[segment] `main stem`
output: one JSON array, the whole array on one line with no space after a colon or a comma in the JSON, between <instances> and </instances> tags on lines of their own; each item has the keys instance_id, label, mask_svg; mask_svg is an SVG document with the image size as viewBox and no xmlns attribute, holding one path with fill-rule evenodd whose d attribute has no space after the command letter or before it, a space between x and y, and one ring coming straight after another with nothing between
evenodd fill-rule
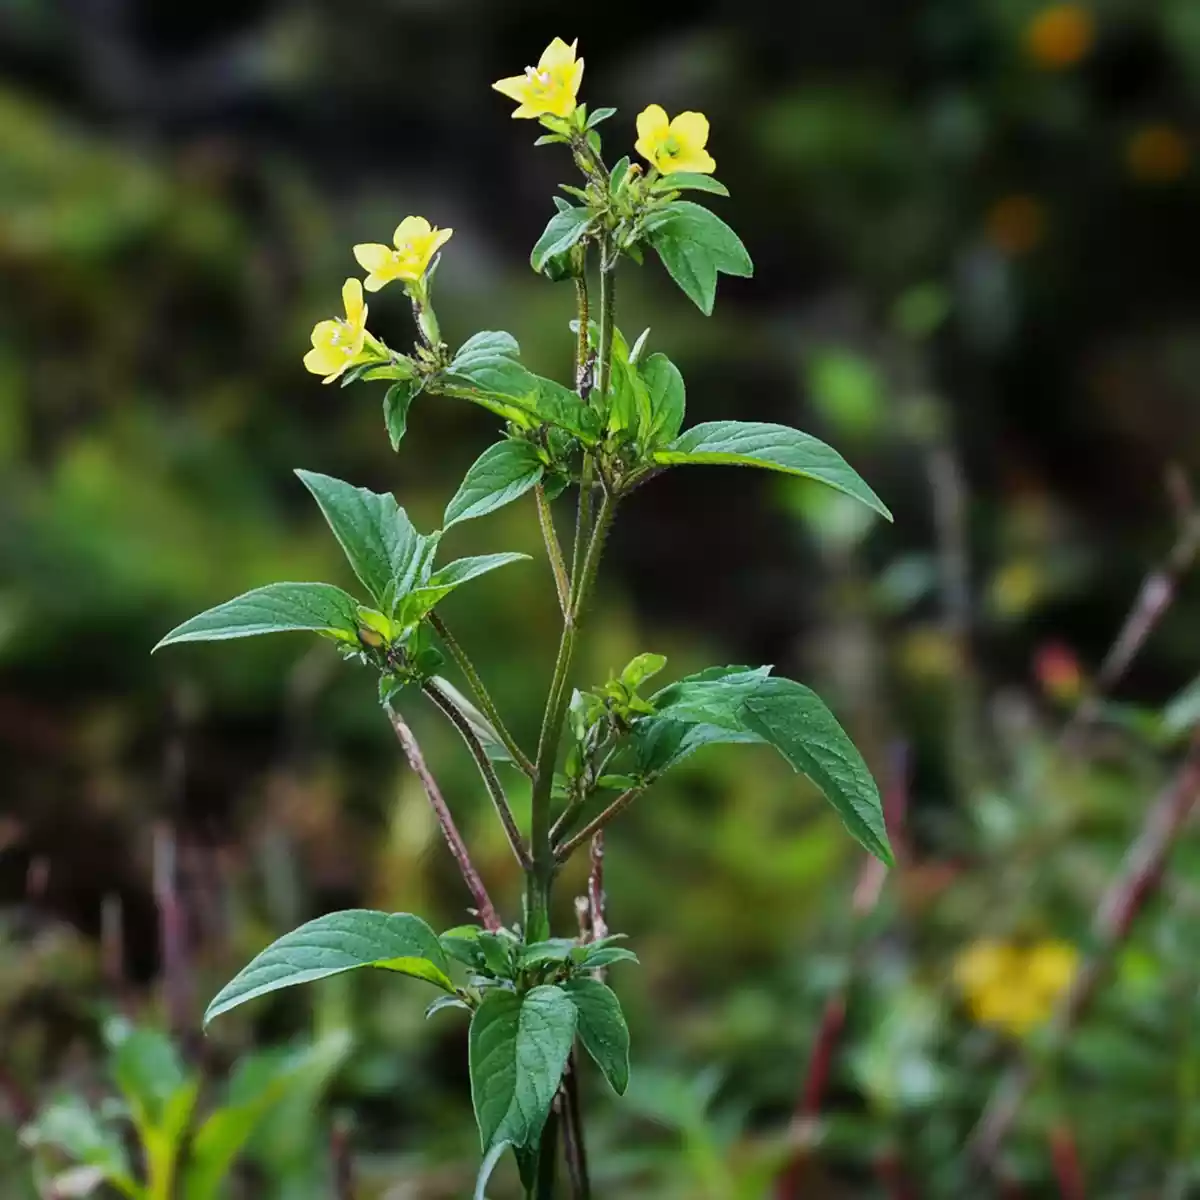
<instances>
[{"instance_id":1,"label":"main stem","mask_svg":"<svg viewBox=\"0 0 1200 1200\"><path fill-rule=\"evenodd\" d=\"M570 676L580 616L592 588L615 505L607 489L593 524L590 514L595 463L592 454L584 452L570 596L543 719L535 762L531 803L531 839L532 867L527 876L525 938L529 943L550 937L549 898L556 864L551 835L551 806L554 771L570 696ZM615 306L614 257L607 236L600 244L600 320L597 373L597 385L602 396L607 393L610 378ZM586 315L581 306L580 318L586 329ZM582 377L582 365L577 362L577 372Z\"/></svg>"}]
</instances>

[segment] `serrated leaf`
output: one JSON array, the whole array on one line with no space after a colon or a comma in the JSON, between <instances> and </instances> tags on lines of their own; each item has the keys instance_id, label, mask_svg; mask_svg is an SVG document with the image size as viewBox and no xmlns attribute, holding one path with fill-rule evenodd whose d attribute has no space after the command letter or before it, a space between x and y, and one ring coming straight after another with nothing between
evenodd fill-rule
<instances>
[{"instance_id":1,"label":"serrated leaf","mask_svg":"<svg viewBox=\"0 0 1200 1200\"><path fill-rule=\"evenodd\" d=\"M753 274L753 266L745 247L731 228L712 212L690 201L673 201L652 214L646 223L647 238L658 254L668 272L689 298L707 315L711 315L715 298L718 273L747 277Z\"/></svg>"},{"instance_id":2,"label":"serrated leaf","mask_svg":"<svg viewBox=\"0 0 1200 1200\"><path fill-rule=\"evenodd\" d=\"M448 964L437 936L423 920L410 914L393 914L363 909L337 912L310 921L275 941L255 958L217 994L204 1015L205 1026L217 1016L262 995L363 967L376 967L411 958L424 959L444 973Z\"/></svg>"},{"instance_id":3,"label":"serrated leaf","mask_svg":"<svg viewBox=\"0 0 1200 1200\"><path fill-rule=\"evenodd\" d=\"M393 450L398 451L400 443L406 433L408 413L413 401L422 389L423 383L414 378L397 382L387 389L383 401L383 410L386 430Z\"/></svg>"},{"instance_id":4,"label":"serrated leaf","mask_svg":"<svg viewBox=\"0 0 1200 1200\"><path fill-rule=\"evenodd\" d=\"M655 353L637 367L645 383L650 403L650 421L645 441L646 445L657 445L675 438L678 434L684 419L686 407L686 391L683 378L677 367L663 353Z\"/></svg>"},{"instance_id":5,"label":"serrated leaf","mask_svg":"<svg viewBox=\"0 0 1200 1200\"><path fill-rule=\"evenodd\" d=\"M354 571L384 613L391 615L396 601L423 579L437 546L438 537L420 535L391 493L375 493L329 476L298 469L297 475L314 497Z\"/></svg>"},{"instance_id":6,"label":"serrated leaf","mask_svg":"<svg viewBox=\"0 0 1200 1200\"><path fill-rule=\"evenodd\" d=\"M153 650L177 643L226 640L271 633L295 631L323 632L356 637L358 602L346 592L330 584L281 582L255 589L204 612L182 623L160 640Z\"/></svg>"},{"instance_id":7,"label":"serrated leaf","mask_svg":"<svg viewBox=\"0 0 1200 1200\"><path fill-rule=\"evenodd\" d=\"M893 862L878 788L865 762L830 710L812 690L792 680L775 677L764 680L756 693L745 700L746 726L776 748L797 771L807 776L820 789L839 814L848 830L865 848L889 866Z\"/></svg>"},{"instance_id":8,"label":"serrated leaf","mask_svg":"<svg viewBox=\"0 0 1200 1200\"><path fill-rule=\"evenodd\" d=\"M449 528L456 523L486 515L514 501L531 489L541 480L545 470L536 449L530 442L508 439L489 447L468 470L459 489L446 508L443 521L444 528Z\"/></svg>"},{"instance_id":9,"label":"serrated leaf","mask_svg":"<svg viewBox=\"0 0 1200 1200\"><path fill-rule=\"evenodd\" d=\"M577 1033L583 1045L618 1095L624 1095L629 1081L630 1057L630 1037L619 999L611 988L598 980L586 977L574 977L562 986L577 1008Z\"/></svg>"},{"instance_id":10,"label":"serrated leaf","mask_svg":"<svg viewBox=\"0 0 1200 1200\"><path fill-rule=\"evenodd\" d=\"M410 625L420 620L448 595L464 583L479 576L514 562L529 560L528 554L507 552L469 557L453 561L430 575L426 583L401 598L396 610L396 621L403 625Z\"/></svg>"},{"instance_id":11,"label":"serrated leaf","mask_svg":"<svg viewBox=\"0 0 1200 1200\"><path fill-rule=\"evenodd\" d=\"M469 1055L472 1096L483 1149L489 1151L501 1140L520 1148L538 1141L574 1041L577 1017L576 1005L558 986L542 985L521 996L499 988L488 992L472 1018L469 1041Z\"/></svg>"},{"instance_id":12,"label":"serrated leaf","mask_svg":"<svg viewBox=\"0 0 1200 1200\"><path fill-rule=\"evenodd\" d=\"M565 210L560 210L551 218L531 251L530 262L534 271L541 272L550 260L566 252L584 237L592 217L589 209L570 206Z\"/></svg>"},{"instance_id":13,"label":"serrated leaf","mask_svg":"<svg viewBox=\"0 0 1200 1200\"><path fill-rule=\"evenodd\" d=\"M891 513L874 492L836 451L815 437L783 425L761 422L715 421L696 426L676 438L667 446L652 453L653 461L665 465L726 465L764 468L813 479L857 499L890 521Z\"/></svg>"},{"instance_id":14,"label":"serrated leaf","mask_svg":"<svg viewBox=\"0 0 1200 1200\"><path fill-rule=\"evenodd\" d=\"M688 172L673 172L662 176L652 185L657 192L694 190L728 197L730 193L724 185L710 175Z\"/></svg>"}]
</instances>

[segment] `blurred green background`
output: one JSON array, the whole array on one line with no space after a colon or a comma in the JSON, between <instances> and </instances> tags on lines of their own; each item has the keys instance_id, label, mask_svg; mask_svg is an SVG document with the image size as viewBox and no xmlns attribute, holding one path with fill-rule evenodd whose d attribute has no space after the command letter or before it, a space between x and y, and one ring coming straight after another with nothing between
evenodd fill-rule
<instances>
[{"instance_id":1,"label":"blurred green background","mask_svg":"<svg viewBox=\"0 0 1200 1200\"><path fill-rule=\"evenodd\" d=\"M579 682L598 680L645 648L668 654L673 675L714 662L769 662L826 695L888 789L905 861L867 918L851 911L860 855L816 795L766 750L711 749L634 807L608 839L609 923L629 933L643 965L613 972L633 1027L635 1082L625 1103L585 1081L598 1195L725 1198L792 1194L779 1172L801 1150L804 1196L966 1196L963 1144L992 1085L1029 1040L974 1024L951 977L960 950L984 937L1088 943L1090 914L1175 754L1157 711L1200 667L1200 594L1181 555L1179 595L1094 723L1087 754L1064 755L1057 732L1093 677L1147 573L1170 553L1200 458L1200 191L1194 155L1200 82L1200 7L1195 0L824 0L579 8L512 0L0 1L0 1103L6 1195L36 1195L16 1129L64 1089L99 1105L110 1094L100 1029L117 1012L170 1030L216 1091L235 1056L253 1047L353 1033L313 1090L290 1157L259 1135L227 1196L329 1197L341 1171L346 1195L429 1198L467 1195L475 1163L462 1022L450 1012L425 1025L418 987L371 979L281 995L198 1033L198 1015L217 985L279 931L330 908L364 904L460 921L466 899L417 784L401 763L369 677L297 637L148 654L163 632L201 608L276 578L348 580L344 562L291 469L301 466L395 493L427 529L494 432L489 416L450 401L418 400L398 457L381 429L382 384L326 389L300 367L312 323L334 311L353 242L382 240L410 212L456 230L438 274L438 316L452 345L481 327L509 329L534 370L570 379L572 291L533 275L526 258L571 164L488 87L532 61L553 35L580 38L586 102L620 108L602 130L610 159L632 146L634 115L648 103L706 111L727 201L714 201L755 257L754 280L722 279L714 318L695 312L655 263L622 270L620 325L674 358L688 382L690 422L725 416L796 423L836 444L897 514L888 528L823 493L749 472L675 471L632 498L612 540ZM1194 1045L1197 847L1186 837L1093 1012L1051 1060L1004 1153L1012 1194L1070 1196L1059 1150L1067 1126L1093 1196L1200 1195L1200 1047ZM448 600L445 612L525 744L533 740L552 663L556 601L541 558ZM495 894L516 918L516 869L456 735L410 703L410 715ZM849 1013L814 1123L792 1121L825 1004L845 994ZM453 533L455 553L540 548L532 501ZM375 297L371 326L396 346L410 337L402 296ZM578 872L560 887L565 924Z\"/></svg>"}]
</instances>

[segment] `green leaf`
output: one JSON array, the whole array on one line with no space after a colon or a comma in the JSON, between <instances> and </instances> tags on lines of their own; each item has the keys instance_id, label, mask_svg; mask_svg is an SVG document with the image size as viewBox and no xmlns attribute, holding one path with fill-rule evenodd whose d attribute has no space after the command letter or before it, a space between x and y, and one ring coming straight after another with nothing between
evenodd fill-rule
<instances>
[{"instance_id":1,"label":"green leaf","mask_svg":"<svg viewBox=\"0 0 1200 1200\"><path fill-rule=\"evenodd\" d=\"M469 1012L472 1011L470 1006L456 995L444 995L438 997L428 1005L425 1011L426 1021L437 1013L446 1009L455 1008Z\"/></svg>"},{"instance_id":2,"label":"green leaf","mask_svg":"<svg viewBox=\"0 0 1200 1200\"><path fill-rule=\"evenodd\" d=\"M177 1049L168 1035L149 1026L131 1027L123 1021L113 1023L108 1032L113 1051L111 1069L114 1081L135 1113L135 1123L140 1127L158 1125L168 1100L188 1082L188 1074Z\"/></svg>"},{"instance_id":3,"label":"green leaf","mask_svg":"<svg viewBox=\"0 0 1200 1200\"><path fill-rule=\"evenodd\" d=\"M563 962L570 959L572 950L579 944L573 939L560 937L529 944L522 947L519 956L519 966L522 968L547 962Z\"/></svg>"},{"instance_id":4,"label":"green leaf","mask_svg":"<svg viewBox=\"0 0 1200 1200\"><path fill-rule=\"evenodd\" d=\"M580 955L577 964L580 970L597 970L621 962L632 962L639 965L639 960L636 954L627 948L616 946L597 946L582 947L586 952Z\"/></svg>"},{"instance_id":5,"label":"green leaf","mask_svg":"<svg viewBox=\"0 0 1200 1200\"><path fill-rule=\"evenodd\" d=\"M684 679L666 687L651 698L657 717L697 724L708 724L738 732L745 728L744 702L759 691L768 678L770 668L760 668L755 670L739 670L716 677L706 677L705 673Z\"/></svg>"},{"instance_id":6,"label":"green leaf","mask_svg":"<svg viewBox=\"0 0 1200 1200\"><path fill-rule=\"evenodd\" d=\"M468 723L491 761L512 763L514 759L491 721L457 688L442 676L434 676L431 681L444 693L448 696Z\"/></svg>"},{"instance_id":7,"label":"green leaf","mask_svg":"<svg viewBox=\"0 0 1200 1200\"><path fill-rule=\"evenodd\" d=\"M638 368L646 386L650 402L650 425L644 440L646 445L658 445L677 436L684 420L686 405L686 393L684 381L677 367L663 353L654 353Z\"/></svg>"},{"instance_id":8,"label":"green leaf","mask_svg":"<svg viewBox=\"0 0 1200 1200\"><path fill-rule=\"evenodd\" d=\"M718 272L748 278L753 272L752 262L742 242L727 224L708 210L690 201L675 201L665 205L646 221L647 236L670 275L686 294L706 315L710 315L714 304Z\"/></svg>"},{"instance_id":9,"label":"green leaf","mask_svg":"<svg viewBox=\"0 0 1200 1200\"><path fill-rule=\"evenodd\" d=\"M70 1096L50 1102L22 1132L22 1140L29 1146L51 1146L80 1164L93 1167L102 1172L106 1180L128 1197L143 1197L144 1189L136 1182L123 1144L116 1132L104 1126L98 1117L81 1098Z\"/></svg>"},{"instance_id":10,"label":"green leaf","mask_svg":"<svg viewBox=\"0 0 1200 1200\"><path fill-rule=\"evenodd\" d=\"M655 181L653 189L658 192L694 190L728 197L730 193L724 184L709 175L690 172L671 172Z\"/></svg>"},{"instance_id":11,"label":"green leaf","mask_svg":"<svg viewBox=\"0 0 1200 1200\"><path fill-rule=\"evenodd\" d=\"M489 447L468 470L460 488L446 508L443 523L446 529L459 522L488 514L514 501L535 486L542 478L545 469L536 449L530 442L508 439Z\"/></svg>"},{"instance_id":12,"label":"green leaf","mask_svg":"<svg viewBox=\"0 0 1200 1200\"><path fill-rule=\"evenodd\" d=\"M562 986L577 1008L577 1031L582 1044L618 1095L623 1095L628 1085L630 1062L630 1036L618 997L607 985L593 978L575 977Z\"/></svg>"},{"instance_id":13,"label":"green leaf","mask_svg":"<svg viewBox=\"0 0 1200 1200\"><path fill-rule=\"evenodd\" d=\"M608 119L616 113L617 109L613 107L601 107L592 112L588 117L584 128L591 129Z\"/></svg>"},{"instance_id":14,"label":"green leaf","mask_svg":"<svg viewBox=\"0 0 1200 1200\"><path fill-rule=\"evenodd\" d=\"M349 1048L349 1039L337 1039L332 1045L320 1043L281 1053L276 1050L252 1054L239 1061L229 1085L226 1103L211 1113L197 1131L189 1149L188 1162L183 1181L182 1200L220 1200L226 1190L224 1186L238 1156L270 1112L284 1102L313 1075L323 1078L342 1060Z\"/></svg>"},{"instance_id":15,"label":"green leaf","mask_svg":"<svg viewBox=\"0 0 1200 1200\"><path fill-rule=\"evenodd\" d=\"M393 451L398 451L400 443L406 432L409 409L413 401L423 388L423 382L414 378L398 381L388 388L383 398L383 409L385 424Z\"/></svg>"},{"instance_id":16,"label":"green leaf","mask_svg":"<svg viewBox=\"0 0 1200 1200\"><path fill-rule=\"evenodd\" d=\"M554 214L531 251L530 262L533 269L540 273L548 261L568 251L583 238L593 217L588 209L571 206Z\"/></svg>"},{"instance_id":17,"label":"green leaf","mask_svg":"<svg viewBox=\"0 0 1200 1200\"><path fill-rule=\"evenodd\" d=\"M747 728L775 747L790 764L817 785L841 817L849 832L870 852L890 866L894 862L888 840L878 788L865 762L830 710L812 690L788 678L768 678L745 702Z\"/></svg>"},{"instance_id":18,"label":"green leaf","mask_svg":"<svg viewBox=\"0 0 1200 1200\"><path fill-rule=\"evenodd\" d=\"M362 909L341 911L315 919L278 939L252 960L211 1002L204 1016L204 1025L219 1015L264 994L363 967L387 967L398 960L423 959L444 973L448 964L438 938L424 921L410 914L392 914Z\"/></svg>"},{"instance_id":19,"label":"green leaf","mask_svg":"<svg viewBox=\"0 0 1200 1200\"><path fill-rule=\"evenodd\" d=\"M278 632L307 631L346 635L356 639L358 602L346 592L330 584L279 582L258 588L206 611L184 622L161 639L154 650L176 643L225 640Z\"/></svg>"},{"instance_id":20,"label":"green leaf","mask_svg":"<svg viewBox=\"0 0 1200 1200\"><path fill-rule=\"evenodd\" d=\"M620 681L624 686L632 691L636 691L646 680L661 672L665 666L667 661L666 656L650 652L645 652L634 657L623 669L620 676Z\"/></svg>"},{"instance_id":21,"label":"green leaf","mask_svg":"<svg viewBox=\"0 0 1200 1200\"><path fill-rule=\"evenodd\" d=\"M561 988L547 985L534 988L523 996L499 988L488 991L472 1019L469 1040L469 1059L473 1102L484 1151L492 1149L498 1141L507 1141L519 1148L538 1141L575 1038L577 1007Z\"/></svg>"},{"instance_id":22,"label":"green leaf","mask_svg":"<svg viewBox=\"0 0 1200 1200\"><path fill-rule=\"evenodd\" d=\"M527 560L531 557L526 554L509 552L469 557L453 561L430 576L425 584L402 597L396 611L396 621L402 625L410 625L420 620L447 596L463 583L510 563Z\"/></svg>"},{"instance_id":23,"label":"green leaf","mask_svg":"<svg viewBox=\"0 0 1200 1200\"><path fill-rule=\"evenodd\" d=\"M891 513L874 492L836 451L816 438L784 425L760 422L716 421L695 426L673 440L668 446L652 453L653 460L664 465L728 465L766 468L817 480L860 501L890 521Z\"/></svg>"},{"instance_id":24,"label":"green leaf","mask_svg":"<svg viewBox=\"0 0 1200 1200\"><path fill-rule=\"evenodd\" d=\"M482 930L478 925L461 925L445 931L438 938L443 949L448 956L473 969L480 969L485 965L482 951L477 941Z\"/></svg>"},{"instance_id":25,"label":"green leaf","mask_svg":"<svg viewBox=\"0 0 1200 1200\"><path fill-rule=\"evenodd\" d=\"M614 196L620 190L631 165L630 157L626 155L616 162L611 170L609 179L610 191Z\"/></svg>"},{"instance_id":26,"label":"green leaf","mask_svg":"<svg viewBox=\"0 0 1200 1200\"><path fill-rule=\"evenodd\" d=\"M296 474L313 495L357 576L383 611L391 616L397 599L409 592L423 577L436 550L438 537L420 535L391 493L375 493L329 476L298 469Z\"/></svg>"}]
</instances>

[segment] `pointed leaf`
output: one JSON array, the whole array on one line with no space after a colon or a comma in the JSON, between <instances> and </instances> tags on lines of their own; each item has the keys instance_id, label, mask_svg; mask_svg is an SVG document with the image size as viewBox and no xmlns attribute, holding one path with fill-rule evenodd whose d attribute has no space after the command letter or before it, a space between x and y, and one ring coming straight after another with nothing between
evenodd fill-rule
<instances>
[{"instance_id":1,"label":"pointed leaf","mask_svg":"<svg viewBox=\"0 0 1200 1200\"><path fill-rule=\"evenodd\" d=\"M535 271L542 272L548 261L570 250L585 234L592 216L588 209L571 206L558 212L552 217L531 251L530 262Z\"/></svg>"},{"instance_id":2,"label":"pointed leaf","mask_svg":"<svg viewBox=\"0 0 1200 1200\"><path fill-rule=\"evenodd\" d=\"M608 986L596 979L578 975L562 985L578 1010L577 1031L584 1047L599 1067L616 1093L623 1096L628 1085L630 1062L630 1035L618 997Z\"/></svg>"},{"instance_id":3,"label":"pointed leaf","mask_svg":"<svg viewBox=\"0 0 1200 1200\"><path fill-rule=\"evenodd\" d=\"M880 794L867 765L832 713L813 691L794 681L777 677L764 680L756 693L745 700L746 726L776 748L793 767L815 783L837 811L850 833L869 851L890 866L893 859L884 822Z\"/></svg>"},{"instance_id":4,"label":"pointed leaf","mask_svg":"<svg viewBox=\"0 0 1200 1200\"><path fill-rule=\"evenodd\" d=\"M508 564L529 559L530 555L509 552L469 557L453 561L430 576L426 584L403 597L397 609L396 621L404 626L420 620L448 595L463 583Z\"/></svg>"},{"instance_id":5,"label":"pointed leaf","mask_svg":"<svg viewBox=\"0 0 1200 1200\"><path fill-rule=\"evenodd\" d=\"M699 173L685 172L672 172L654 181L654 190L659 192L693 190L705 192L725 197L730 194L726 186L711 176Z\"/></svg>"},{"instance_id":6,"label":"pointed leaf","mask_svg":"<svg viewBox=\"0 0 1200 1200\"><path fill-rule=\"evenodd\" d=\"M712 212L690 201L674 201L663 206L646 221L647 236L672 278L706 315L710 315L714 304L718 272L745 277L752 275L753 266L745 247L731 228Z\"/></svg>"},{"instance_id":7,"label":"pointed leaf","mask_svg":"<svg viewBox=\"0 0 1200 1200\"><path fill-rule=\"evenodd\" d=\"M424 959L444 974L447 966L445 955L436 935L422 919L409 914L391 914L370 910L346 910L317 918L278 939L252 960L211 1002L203 1018L206 1025L217 1016L269 992L364 967L387 967L390 963L411 958Z\"/></svg>"},{"instance_id":8,"label":"pointed leaf","mask_svg":"<svg viewBox=\"0 0 1200 1200\"><path fill-rule=\"evenodd\" d=\"M314 496L357 576L383 611L390 614L396 599L410 590L421 578L436 547L437 538L420 535L391 493L375 493L329 476L298 469L296 474Z\"/></svg>"},{"instance_id":9,"label":"pointed leaf","mask_svg":"<svg viewBox=\"0 0 1200 1200\"><path fill-rule=\"evenodd\" d=\"M356 637L358 603L352 596L331 584L280 582L258 588L206 611L184 622L161 639L154 649L182 642L225 640L278 632L299 631L324 632Z\"/></svg>"},{"instance_id":10,"label":"pointed leaf","mask_svg":"<svg viewBox=\"0 0 1200 1200\"><path fill-rule=\"evenodd\" d=\"M596 109L588 116L585 127L590 130L617 113L617 109L613 107L602 107Z\"/></svg>"},{"instance_id":11,"label":"pointed leaf","mask_svg":"<svg viewBox=\"0 0 1200 1200\"><path fill-rule=\"evenodd\" d=\"M534 988L523 996L498 988L488 991L472 1019L469 1040L469 1059L473 1101L484 1151L492 1149L498 1141L507 1141L519 1148L538 1141L574 1041L578 1009L562 988L547 985Z\"/></svg>"},{"instance_id":12,"label":"pointed leaf","mask_svg":"<svg viewBox=\"0 0 1200 1200\"><path fill-rule=\"evenodd\" d=\"M449 528L458 522L483 516L519 498L539 482L544 472L544 466L535 447L530 442L508 439L489 447L468 470L461 486L445 510L444 528Z\"/></svg>"},{"instance_id":13,"label":"pointed leaf","mask_svg":"<svg viewBox=\"0 0 1200 1200\"><path fill-rule=\"evenodd\" d=\"M653 461L666 465L728 465L766 468L817 480L860 501L890 521L891 513L874 492L836 451L816 438L784 425L760 422L716 421L698 425L685 432L664 448L653 452Z\"/></svg>"},{"instance_id":14,"label":"pointed leaf","mask_svg":"<svg viewBox=\"0 0 1200 1200\"><path fill-rule=\"evenodd\" d=\"M422 389L422 383L413 377L395 383L387 389L383 401L383 409L385 424L393 451L398 451L400 443L406 433L408 413L413 401Z\"/></svg>"},{"instance_id":15,"label":"pointed leaf","mask_svg":"<svg viewBox=\"0 0 1200 1200\"><path fill-rule=\"evenodd\" d=\"M654 353L638 368L648 391L650 402L650 426L646 440L647 444L654 445L671 440L677 436L682 425L686 406L686 393L684 381L677 367L663 353Z\"/></svg>"}]
</instances>

